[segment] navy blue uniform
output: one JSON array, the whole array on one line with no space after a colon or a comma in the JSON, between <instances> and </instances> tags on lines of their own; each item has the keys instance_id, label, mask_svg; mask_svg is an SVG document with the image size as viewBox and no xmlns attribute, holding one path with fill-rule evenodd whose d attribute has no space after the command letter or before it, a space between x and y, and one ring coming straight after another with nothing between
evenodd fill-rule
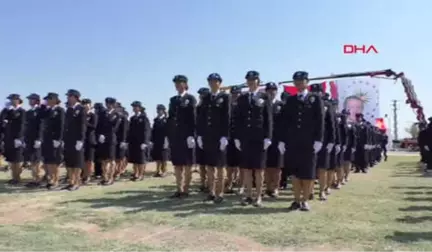
<instances>
[{"instance_id":1,"label":"navy blue uniform","mask_svg":"<svg viewBox=\"0 0 432 252\"><path fill-rule=\"evenodd\" d=\"M150 143L151 135L151 129L149 121L147 115L144 113L139 113L141 114L134 115L130 118L130 122L129 126L128 137L127 137L129 149L129 155L128 162L135 164L145 164L148 160L148 148ZM145 148L142 148L143 143L145 146Z\"/></svg>"},{"instance_id":2,"label":"navy blue uniform","mask_svg":"<svg viewBox=\"0 0 432 252\"><path fill-rule=\"evenodd\" d=\"M272 139L273 121L272 105L271 101L266 93L259 92L253 93L248 92L239 96L237 100L237 110L235 118L236 132L235 134L241 145L241 153L240 168L247 169L261 169L266 167L266 154L267 152L264 148L264 139Z\"/></svg>"},{"instance_id":3,"label":"navy blue uniform","mask_svg":"<svg viewBox=\"0 0 432 252\"><path fill-rule=\"evenodd\" d=\"M30 108L26 113L26 123L25 140L25 144L24 157L26 162L37 162L41 161L41 146L35 146L35 142L37 141L40 143L42 142L43 126L43 112L43 108L37 107Z\"/></svg>"},{"instance_id":4,"label":"navy blue uniform","mask_svg":"<svg viewBox=\"0 0 432 252\"><path fill-rule=\"evenodd\" d=\"M221 139L224 138L228 141L230 125L230 107L231 103L229 94L220 92L216 94L207 94L202 99L202 103L200 106L200 112L197 116L197 134L202 140L204 156L204 165L212 167L224 167L226 164L226 149L222 150L220 149L221 145Z\"/></svg>"},{"instance_id":5,"label":"navy blue uniform","mask_svg":"<svg viewBox=\"0 0 432 252\"><path fill-rule=\"evenodd\" d=\"M12 107L6 111L6 115L4 120L6 121L5 134L4 140L5 152L5 156L7 161L13 163L19 163L24 161L23 151L24 149L24 138L26 122L26 112L23 108L19 107L14 108ZM16 141L18 141L22 144L16 145Z\"/></svg>"},{"instance_id":6,"label":"navy blue uniform","mask_svg":"<svg viewBox=\"0 0 432 252\"><path fill-rule=\"evenodd\" d=\"M118 113L113 109L109 110L111 111L106 110L99 118L99 122L98 124L97 131L98 141L103 135L104 141L99 141L98 150L97 149L98 154L98 158L102 160L114 160L116 157L116 147L118 142L116 133L119 127L120 123L120 117Z\"/></svg>"},{"instance_id":7,"label":"navy blue uniform","mask_svg":"<svg viewBox=\"0 0 432 252\"><path fill-rule=\"evenodd\" d=\"M284 104L280 101L276 101L276 99L272 104L273 122L274 120L273 127L273 134L272 143L269 147L267 151L267 167L272 168L281 168L283 165L283 156L280 152L278 148L278 144L281 139L279 132L282 128L278 125L281 123L281 112L283 105Z\"/></svg>"},{"instance_id":8,"label":"navy blue uniform","mask_svg":"<svg viewBox=\"0 0 432 252\"><path fill-rule=\"evenodd\" d=\"M171 153L171 161L174 166L188 166L194 164L193 153L193 148L189 148L186 140L190 137L195 137L195 114L196 100L193 95L186 93L185 94L172 97L170 99L168 114L169 136L169 142Z\"/></svg>"},{"instance_id":9,"label":"navy blue uniform","mask_svg":"<svg viewBox=\"0 0 432 252\"><path fill-rule=\"evenodd\" d=\"M93 162L95 158L95 150L97 145L96 132L96 128L98 124L98 115L92 110L91 110L87 112L86 117L86 134L84 148L84 158L86 162Z\"/></svg>"},{"instance_id":10,"label":"navy blue uniform","mask_svg":"<svg viewBox=\"0 0 432 252\"><path fill-rule=\"evenodd\" d=\"M83 106L81 104L77 104L72 107L68 107L66 111L65 122L64 149L64 156L65 166L68 168L84 168L84 147L86 132L87 120L87 116ZM77 148L77 142L81 143L81 148Z\"/></svg>"},{"instance_id":11,"label":"navy blue uniform","mask_svg":"<svg viewBox=\"0 0 432 252\"><path fill-rule=\"evenodd\" d=\"M328 148L329 144L334 145L336 140L335 114L332 104L328 101L324 101L324 111L325 109L324 118L324 132L323 145L322 149L318 153L317 168L327 169L331 168L330 165L330 154ZM334 146L331 151L332 153Z\"/></svg>"},{"instance_id":12,"label":"navy blue uniform","mask_svg":"<svg viewBox=\"0 0 432 252\"><path fill-rule=\"evenodd\" d=\"M65 112L63 108L57 105L53 107L46 107L44 114L44 125L42 147L42 154L43 160L45 164L59 165L62 161L63 155L63 144L62 144L64 132L65 120ZM60 143L60 145L55 146L53 141L56 141L56 144Z\"/></svg>"},{"instance_id":13,"label":"navy blue uniform","mask_svg":"<svg viewBox=\"0 0 432 252\"><path fill-rule=\"evenodd\" d=\"M164 147L165 143L165 138L167 137L168 133L167 120L166 116L161 116L163 117L158 117L154 118L153 126L152 131L151 137L151 141L153 144L151 152L151 156L153 161L167 161L168 159L168 149Z\"/></svg>"},{"instance_id":14,"label":"navy blue uniform","mask_svg":"<svg viewBox=\"0 0 432 252\"><path fill-rule=\"evenodd\" d=\"M119 118L120 122L118 129L116 133L117 138L116 153L116 160L121 160L125 158L127 149L126 148L122 148L121 143L125 143L127 140L128 133L129 127L129 121L126 115L127 114L119 114Z\"/></svg>"}]
</instances>

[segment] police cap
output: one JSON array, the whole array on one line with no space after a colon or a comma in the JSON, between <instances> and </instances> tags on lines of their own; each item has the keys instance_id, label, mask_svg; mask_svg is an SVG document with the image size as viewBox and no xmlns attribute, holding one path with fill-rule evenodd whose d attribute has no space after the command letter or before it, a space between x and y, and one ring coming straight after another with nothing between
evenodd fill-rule
<instances>
[{"instance_id":1,"label":"police cap","mask_svg":"<svg viewBox=\"0 0 432 252\"><path fill-rule=\"evenodd\" d=\"M188 78L184 75L176 75L175 77L174 75L173 82L188 82Z\"/></svg>"},{"instance_id":2,"label":"police cap","mask_svg":"<svg viewBox=\"0 0 432 252\"><path fill-rule=\"evenodd\" d=\"M248 71L246 74L245 79L258 79L260 75L258 74L260 73L254 70L250 70L252 71Z\"/></svg>"},{"instance_id":3,"label":"police cap","mask_svg":"<svg viewBox=\"0 0 432 252\"><path fill-rule=\"evenodd\" d=\"M277 90L278 88L277 84L273 82L268 82L267 84L266 82L265 89L266 90Z\"/></svg>"},{"instance_id":4,"label":"police cap","mask_svg":"<svg viewBox=\"0 0 432 252\"><path fill-rule=\"evenodd\" d=\"M221 76L217 73L212 73L208 76L207 80L209 81L214 80L218 80L216 81L222 82L222 80Z\"/></svg>"},{"instance_id":5,"label":"police cap","mask_svg":"<svg viewBox=\"0 0 432 252\"><path fill-rule=\"evenodd\" d=\"M116 99L112 97L108 97L106 98L105 99L105 103L110 104L116 104Z\"/></svg>"},{"instance_id":6,"label":"police cap","mask_svg":"<svg viewBox=\"0 0 432 252\"><path fill-rule=\"evenodd\" d=\"M294 73L293 76L293 80L308 80L308 73L304 71L298 71Z\"/></svg>"}]
</instances>

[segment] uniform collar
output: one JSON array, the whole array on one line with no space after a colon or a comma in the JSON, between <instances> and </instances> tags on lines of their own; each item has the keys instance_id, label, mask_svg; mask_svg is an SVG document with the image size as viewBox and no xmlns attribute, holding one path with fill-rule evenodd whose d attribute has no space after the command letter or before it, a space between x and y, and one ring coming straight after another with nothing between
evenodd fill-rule
<instances>
[{"instance_id":1,"label":"uniform collar","mask_svg":"<svg viewBox=\"0 0 432 252\"><path fill-rule=\"evenodd\" d=\"M157 116L158 119L162 119L166 117L165 116L164 114L160 116Z\"/></svg>"},{"instance_id":2,"label":"uniform collar","mask_svg":"<svg viewBox=\"0 0 432 252\"><path fill-rule=\"evenodd\" d=\"M17 107L10 105L9 108L9 110L16 110L22 107L20 106L22 105L15 106Z\"/></svg>"},{"instance_id":3,"label":"uniform collar","mask_svg":"<svg viewBox=\"0 0 432 252\"><path fill-rule=\"evenodd\" d=\"M81 104L78 102L77 101L74 105L70 106L70 107L74 109L79 105Z\"/></svg>"},{"instance_id":4,"label":"uniform collar","mask_svg":"<svg viewBox=\"0 0 432 252\"><path fill-rule=\"evenodd\" d=\"M247 92L249 93L249 95L256 96L258 94L259 90L260 89L256 89L256 90L252 92L252 91Z\"/></svg>"},{"instance_id":5,"label":"uniform collar","mask_svg":"<svg viewBox=\"0 0 432 252\"><path fill-rule=\"evenodd\" d=\"M135 116L140 116L141 114L141 112L137 112L139 113L135 113Z\"/></svg>"},{"instance_id":6,"label":"uniform collar","mask_svg":"<svg viewBox=\"0 0 432 252\"><path fill-rule=\"evenodd\" d=\"M219 96L220 90L216 90L218 91L214 93L212 91L211 95L214 97L216 97L218 94Z\"/></svg>"},{"instance_id":7,"label":"uniform collar","mask_svg":"<svg viewBox=\"0 0 432 252\"><path fill-rule=\"evenodd\" d=\"M35 104L37 105L35 105L29 110L33 110L32 111L37 109L39 106L40 105Z\"/></svg>"},{"instance_id":8,"label":"uniform collar","mask_svg":"<svg viewBox=\"0 0 432 252\"><path fill-rule=\"evenodd\" d=\"M180 97L184 97L187 93L185 90L183 93L177 95Z\"/></svg>"},{"instance_id":9,"label":"uniform collar","mask_svg":"<svg viewBox=\"0 0 432 252\"><path fill-rule=\"evenodd\" d=\"M299 96L306 97L308 93L308 90L307 89L303 90L303 91L298 93L297 95Z\"/></svg>"},{"instance_id":10,"label":"uniform collar","mask_svg":"<svg viewBox=\"0 0 432 252\"><path fill-rule=\"evenodd\" d=\"M111 114L116 110L114 108L112 109L108 110L110 111L107 110L108 115L109 114Z\"/></svg>"},{"instance_id":11,"label":"uniform collar","mask_svg":"<svg viewBox=\"0 0 432 252\"><path fill-rule=\"evenodd\" d=\"M275 104L277 100L275 97L272 101L272 104Z\"/></svg>"}]
</instances>

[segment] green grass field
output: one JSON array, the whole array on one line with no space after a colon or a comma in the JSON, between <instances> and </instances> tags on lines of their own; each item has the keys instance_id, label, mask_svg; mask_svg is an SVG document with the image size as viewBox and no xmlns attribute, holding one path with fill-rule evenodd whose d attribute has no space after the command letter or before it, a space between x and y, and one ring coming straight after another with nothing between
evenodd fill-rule
<instances>
[{"instance_id":1,"label":"green grass field","mask_svg":"<svg viewBox=\"0 0 432 252\"><path fill-rule=\"evenodd\" d=\"M10 174L0 173L0 251L10 250L55 251L74 250L78 251L183 250L239 251L306 250L328 251L333 250L378 250L382 251L405 250L432 250L432 178L422 177L416 165L417 157L390 157L389 161L374 168L367 175L355 174L349 184L340 191L334 192L326 203L312 202L312 212L287 212L292 197L290 191L283 192L281 198L271 201L266 199L264 208L243 207L239 205L238 196L230 196L222 206L202 203L203 194L194 193L187 200L170 200L166 198L174 189L174 176L169 176L163 179L151 178L151 172L144 182L119 182L110 187L89 186L75 192L49 192L41 190L35 191L19 188L8 188L4 184ZM153 165L149 165L149 171L153 170ZM25 177L31 176L27 170Z\"/></svg>"}]
</instances>

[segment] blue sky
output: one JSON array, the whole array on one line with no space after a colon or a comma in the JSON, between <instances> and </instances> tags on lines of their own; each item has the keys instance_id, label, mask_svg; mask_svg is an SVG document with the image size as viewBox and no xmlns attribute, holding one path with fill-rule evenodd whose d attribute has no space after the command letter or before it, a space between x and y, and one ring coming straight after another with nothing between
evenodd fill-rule
<instances>
[{"instance_id":1,"label":"blue sky","mask_svg":"<svg viewBox=\"0 0 432 252\"><path fill-rule=\"evenodd\" d=\"M246 71L251 69L258 70L265 81L276 81L289 80L295 70L308 70L311 76L320 76L329 74L391 68L396 71L403 71L412 79L419 97L427 111L432 111L432 99L428 98L431 91L429 83L432 32L430 28L432 1L370 0L343 0L311 1L271 0L266 1L250 0L16 0L0 0L0 95L5 96L12 92L26 95L33 91L42 94L52 91L62 94L69 88L78 89L85 96L101 102L106 96L114 96L127 106L134 100L142 100L151 116L157 103L167 103L169 97L175 94L172 79L173 75L182 73L189 77L191 89L194 93L198 88L206 85L206 76L212 72L218 72L223 76L225 84L242 83ZM390 81L381 81L381 114L390 113L390 99L400 100L400 134L404 135L404 128L415 119L413 112L404 105L404 94L401 86ZM379 51L378 55L342 55L342 44L374 44Z\"/></svg>"}]
</instances>

